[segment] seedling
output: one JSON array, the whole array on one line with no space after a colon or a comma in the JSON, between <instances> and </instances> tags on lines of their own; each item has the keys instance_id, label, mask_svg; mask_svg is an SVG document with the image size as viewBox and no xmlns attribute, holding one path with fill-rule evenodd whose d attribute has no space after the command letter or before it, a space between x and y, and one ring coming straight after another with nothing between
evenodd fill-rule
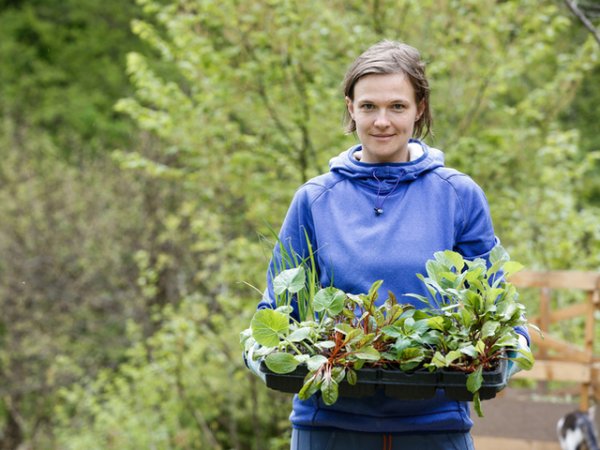
<instances>
[{"instance_id":1,"label":"seedling","mask_svg":"<svg viewBox=\"0 0 600 450\"><path fill-rule=\"evenodd\" d=\"M276 309L263 309L256 312L249 328L240 334L246 352L256 358L263 358L268 369L277 374L290 374L300 365L305 365L308 371L298 395L303 400L320 391L325 404L331 405L337 401L340 383L346 380L351 386L356 384L362 368L375 368L408 372L419 370L435 371L446 370L467 374L466 387L472 395L476 412L482 416L480 394L485 372L497 368L500 361L509 358L507 351L517 352L511 359L521 368L527 370L534 364L531 351L518 348L518 336L514 327L529 325L525 317L525 308L518 300L517 289L505 279L521 268L520 264L511 261L503 248L497 245L491 253L489 268L483 259L465 260L460 254L451 251L437 252L426 265L427 276L418 273L430 296L408 294L425 304L421 310L409 304L399 304L392 292L378 307L378 292L383 281L375 281L366 294L349 294L331 286L323 288L317 286L312 252L307 265L305 260L295 267L282 270L273 280L273 289L276 296ZM293 302L302 302L295 310Z\"/></svg>"}]
</instances>

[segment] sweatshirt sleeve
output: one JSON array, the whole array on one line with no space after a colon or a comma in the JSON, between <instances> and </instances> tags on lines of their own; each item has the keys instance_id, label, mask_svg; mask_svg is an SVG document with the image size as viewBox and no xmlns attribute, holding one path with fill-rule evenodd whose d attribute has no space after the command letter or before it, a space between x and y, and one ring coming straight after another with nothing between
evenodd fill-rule
<instances>
[{"instance_id":1,"label":"sweatshirt sleeve","mask_svg":"<svg viewBox=\"0 0 600 450\"><path fill-rule=\"evenodd\" d=\"M469 177L461 174L455 177L453 181L462 209L462 221L456 225L455 250L468 259L484 258L488 264L491 251L499 242L495 235L488 203L483 190ZM528 345L530 344L530 337L527 328L519 326L515 328L515 331L526 338Z\"/></svg>"},{"instance_id":2,"label":"sweatshirt sleeve","mask_svg":"<svg viewBox=\"0 0 600 450\"><path fill-rule=\"evenodd\" d=\"M465 175L460 174L452 178L452 182L457 194L461 212L457 218L454 250L458 252L468 259L483 258L488 260L490 252L497 243L487 200L483 191L472 179Z\"/></svg>"},{"instance_id":3,"label":"sweatshirt sleeve","mask_svg":"<svg viewBox=\"0 0 600 450\"><path fill-rule=\"evenodd\" d=\"M267 287L264 292L262 299L256 309L271 308L276 308L276 301L273 289L273 278L282 271L295 266L293 258L300 262L310 255L308 241L314 253L317 248L314 233L314 228L310 206L309 189L308 185L304 185L296 192L286 215L273 250L267 273ZM293 315L297 317L297 302L291 301L295 311Z\"/></svg>"}]
</instances>

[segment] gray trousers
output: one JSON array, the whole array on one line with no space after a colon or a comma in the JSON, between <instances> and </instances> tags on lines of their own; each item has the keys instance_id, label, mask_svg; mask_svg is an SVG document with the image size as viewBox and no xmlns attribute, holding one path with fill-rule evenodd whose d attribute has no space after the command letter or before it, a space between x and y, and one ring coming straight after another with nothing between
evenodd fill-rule
<instances>
[{"instance_id":1,"label":"gray trousers","mask_svg":"<svg viewBox=\"0 0 600 450\"><path fill-rule=\"evenodd\" d=\"M422 450L475 450L470 433L465 432L409 434L365 433L340 430L321 430L317 429L305 430L292 429L291 450L405 450L409 449Z\"/></svg>"}]
</instances>

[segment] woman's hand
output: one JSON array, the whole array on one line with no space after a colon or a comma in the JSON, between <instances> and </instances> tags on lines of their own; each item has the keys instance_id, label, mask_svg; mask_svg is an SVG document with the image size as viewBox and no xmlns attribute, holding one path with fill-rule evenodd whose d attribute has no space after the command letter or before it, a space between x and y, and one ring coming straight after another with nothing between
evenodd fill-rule
<instances>
[{"instance_id":1,"label":"woman's hand","mask_svg":"<svg viewBox=\"0 0 600 450\"><path fill-rule=\"evenodd\" d=\"M250 371L256 375L264 382L266 382L266 374L260 370L260 366L262 358L254 359L254 352L260 347L257 343L252 347L251 347L247 354L244 354L244 360L246 364Z\"/></svg>"},{"instance_id":2,"label":"woman's hand","mask_svg":"<svg viewBox=\"0 0 600 450\"><path fill-rule=\"evenodd\" d=\"M507 355L508 359L506 368L507 376L507 380L511 378L515 374L522 370L513 360L519 356L518 349L525 349L523 350L529 349L529 346L527 340L523 335L519 335L518 346L517 350L511 350L507 351Z\"/></svg>"}]
</instances>

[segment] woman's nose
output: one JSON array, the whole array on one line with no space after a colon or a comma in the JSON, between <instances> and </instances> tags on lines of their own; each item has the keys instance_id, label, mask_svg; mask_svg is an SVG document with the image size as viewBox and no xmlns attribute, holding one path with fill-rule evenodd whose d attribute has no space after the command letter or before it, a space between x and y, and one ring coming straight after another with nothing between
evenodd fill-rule
<instances>
[{"instance_id":1,"label":"woman's nose","mask_svg":"<svg viewBox=\"0 0 600 450\"><path fill-rule=\"evenodd\" d=\"M382 110L378 111L377 115L375 119L374 125L379 128L384 128L389 126L390 122L386 111L382 109Z\"/></svg>"}]
</instances>

